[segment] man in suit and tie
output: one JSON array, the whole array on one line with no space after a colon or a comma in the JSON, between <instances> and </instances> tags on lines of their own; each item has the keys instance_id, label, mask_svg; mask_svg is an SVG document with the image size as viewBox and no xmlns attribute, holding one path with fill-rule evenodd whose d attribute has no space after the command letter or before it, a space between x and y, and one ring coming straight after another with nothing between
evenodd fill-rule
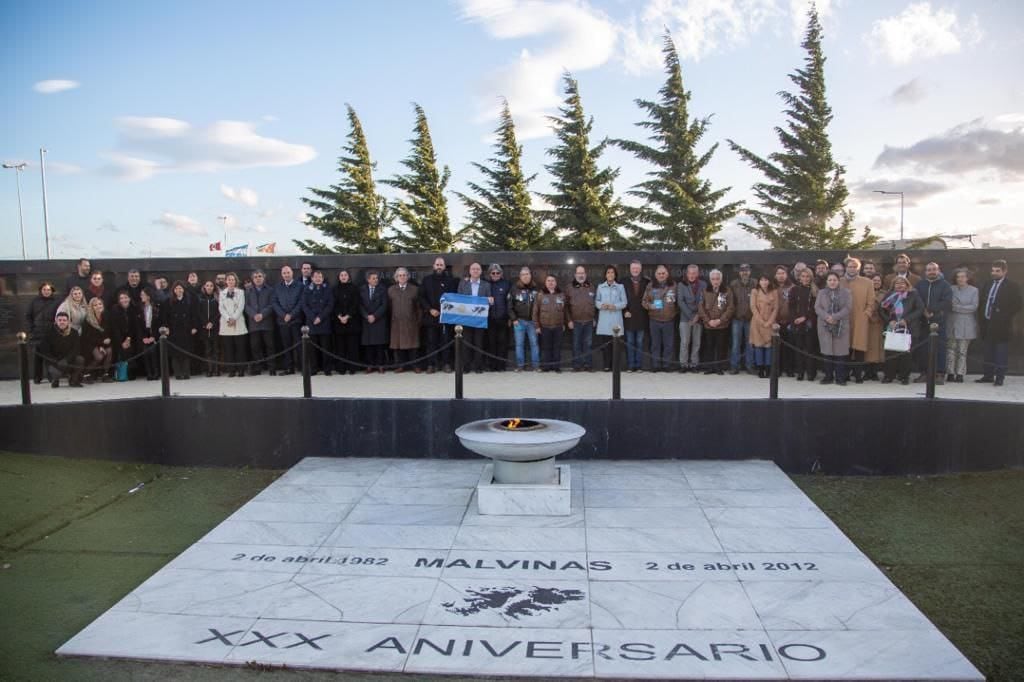
<instances>
[{"instance_id":1,"label":"man in suit and tie","mask_svg":"<svg viewBox=\"0 0 1024 682\"><path fill-rule=\"evenodd\" d=\"M997 260L992 264L991 273L992 279L984 288L979 298L978 314L980 331L984 349L984 369L983 376L975 381L979 383L992 383L996 386L1003 386L1008 364L1008 352L1012 329L1013 318L1021 308L1022 303L1020 290L1017 284L1009 280L1007 276L1008 270L1006 260Z\"/></svg>"},{"instance_id":2,"label":"man in suit and tie","mask_svg":"<svg viewBox=\"0 0 1024 682\"><path fill-rule=\"evenodd\" d=\"M469 268L469 276L459 283L457 293L461 294L489 298L489 304L493 305L494 301L492 296L490 283L482 279L482 267L480 263L472 263ZM464 331L465 339L473 348L468 348L466 372L483 373L483 356L481 352L483 349L485 329L465 326Z\"/></svg>"}]
</instances>

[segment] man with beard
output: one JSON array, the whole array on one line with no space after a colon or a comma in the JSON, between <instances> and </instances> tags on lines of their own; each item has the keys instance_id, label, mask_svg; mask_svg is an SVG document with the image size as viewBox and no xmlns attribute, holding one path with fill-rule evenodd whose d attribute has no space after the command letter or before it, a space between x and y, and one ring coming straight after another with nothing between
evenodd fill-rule
<instances>
[{"instance_id":1,"label":"man with beard","mask_svg":"<svg viewBox=\"0 0 1024 682\"><path fill-rule=\"evenodd\" d=\"M452 365L452 354L450 348L445 349L441 354L434 354L454 336L450 325L441 325L440 320L440 297L446 293L457 293L458 280L448 273L445 259L439 256L434 259L432 274L426 276L419 287L420 305L422 312L422 324L427 358L423 361L428 374L433 373L441 367L450 372Z\"/></svg>"}]
</instances>

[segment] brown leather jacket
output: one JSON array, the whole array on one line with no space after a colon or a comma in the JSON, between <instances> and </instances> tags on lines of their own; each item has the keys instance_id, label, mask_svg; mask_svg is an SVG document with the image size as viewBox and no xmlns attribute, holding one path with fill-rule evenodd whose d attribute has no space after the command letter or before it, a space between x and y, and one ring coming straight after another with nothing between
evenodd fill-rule
<instances>
[{"instance_id":1,"label":"brown leather jacket","mask_svg":"<svg viewBox=\"0 0 1024 682\"><path fill-rule=\"evenodd\" d=\"M727 329L735 311L735 298L732 291L723 284L716 293L710 286L704 291L699 307L699 314L705 328L712 329ZM722 323L717 327L710 327L709 322L717 319Z\"/></svg>"},{"instance_id":2,"label":"brown leather jacket","mask_svg":"<svg viewBox=\"0 0 1024 682\"><path fill-rule=\"evenodd\" d=\"M564 327L568 319L568 303L567 296L561 291L552 294L545 291L538 294L533 310L533 322L541 327Z\"/></svg>"},{"instance_id":3,"label":"brown leather jacket","mask_svg":"<svg viewBox=\"0 0 1024 682\"><path fill-rule=\"evenodd\" d=\"M593 322L596 318L596 308L595 303L596 289L589 281L581 285L574 280L566 291L569 309L569 319L575 322Z\"/></svg>"}]
</instances>

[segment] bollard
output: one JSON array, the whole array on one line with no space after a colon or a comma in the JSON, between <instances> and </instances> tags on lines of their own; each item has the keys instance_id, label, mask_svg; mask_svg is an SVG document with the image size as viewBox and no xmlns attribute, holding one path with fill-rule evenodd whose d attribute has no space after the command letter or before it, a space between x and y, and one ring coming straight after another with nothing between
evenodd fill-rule
<instances>
[{"instance_id":1,"label":"bollard","mask_svg":"<svg viewBox=\"0 0 1024 682\"><path fill-rule=\"evenodd\" d=\"M612 342L612 400L621 400L621 363L620 356L622 337L622 328L616 325L612 328L613 333Z\"/></svg>"},{"instance_id":2,"label":"bollard","mask_svg":"<svg viewBox=\"0 0 1024 682\"><path fill-rule=\"evenodd\" d=\"M773 323L772 330L772 350L770 370L770 399L774 400L778 400L779 361L781 348L780 325Z\"/></svg>"},{"instance_id":3,"label":"bollard","mask_svg":"<svg viewBox=\"0 0 1024 682\"><path fill-rule=\"evenodd\" d=\"M936 373L937 361L938 333L939 325L936 323L930 323L929 330L927 367L926 388L926 398L931 399L935 398Z\"/></svg>"},{"instance_id":4,"label":"bollard","mask_svg":"<svg viewBox=\"0 0 1024 682\"><path fill-rule=\"evenodd\" d=\"M462 325L456 325L454 329L455 333L455 347L454 351L455 371L455 399L459 400L463 399L463 351L462 346L464 329Z\"/></svg>"},{"instance_id":5,"label":"bollard","mask_svg":"<svg viewBox=\"0 0 1024 682\"><path fill-rule=\"evenodd\" d=\"M29 375L30 371L29 367L28 340L28 335L24 332L18 332L17 337L19 360L19 373L21 384L21 405L31 405L31 381Z\"/></svg>"},{"instance_id":6,"label":"bollard","mask_svg":"<svg viewBox=\"0 0 1024 682\"><path fill-rule=\"evenodd\" d=\"M161 393L162 397L170 397L170 380L169 367L168 346L167 348L169 329L166 327L160 327L159 332L160 336L158 342L159 359L161 383Z\"/></svg>"},{"instance_id":7,"label":"bollard","mask_svg":"<svg viewBox=\"0 0 1024 682\"><path fill-rule=\"evenodd\" d=\"M303 387L303 397L308 398L312 397L311 375L310 368L310 346L309 326L303 325L300 330L301 334L301 364Z\"/></svg>"}]
</instances>

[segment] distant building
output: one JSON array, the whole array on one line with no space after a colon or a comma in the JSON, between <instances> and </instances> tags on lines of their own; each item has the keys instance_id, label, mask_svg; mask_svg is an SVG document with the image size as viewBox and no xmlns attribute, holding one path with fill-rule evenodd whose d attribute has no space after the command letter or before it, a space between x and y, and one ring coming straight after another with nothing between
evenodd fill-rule
<instances>
[{"instance_id":1,"label":"distant building","mask_svg":"<svg viewBox=\"0 0 1024 682\"><path fill-rule=\"evenodd\" d=\"M947 242L942 238L936 237L931 239L923 240L906 239L884 240L877 242L870 250L901 251L918 249L933 250L945 250L949 248Z\"/></svg>"}]
</instances>

